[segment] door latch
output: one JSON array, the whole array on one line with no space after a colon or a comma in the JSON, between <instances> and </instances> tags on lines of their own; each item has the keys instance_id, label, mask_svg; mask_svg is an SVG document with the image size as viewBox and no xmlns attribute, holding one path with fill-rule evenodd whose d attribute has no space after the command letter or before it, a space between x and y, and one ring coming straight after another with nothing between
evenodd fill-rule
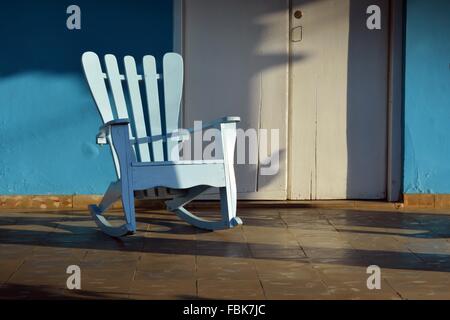
<instances>
[{"instance_id":1,"label":"door latch","mask_svg":"<svg viewBox=\"0 0 450 320\"><path fill-rule=\"evenodd\" d=\"M291 41L294 42L301 42L303 37L303 28L302 26L298 26L291 29Z\"/></svg>"}]
</instances>

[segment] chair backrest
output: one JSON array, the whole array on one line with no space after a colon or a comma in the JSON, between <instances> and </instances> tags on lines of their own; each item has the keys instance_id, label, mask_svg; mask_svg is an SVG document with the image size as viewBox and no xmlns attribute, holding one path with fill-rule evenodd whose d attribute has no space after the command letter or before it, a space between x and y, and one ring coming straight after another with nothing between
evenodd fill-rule
<instances>
[{"instance_id":1,"label":"chair backrest","mask_svg":"<svg viewBox=\"0 0 450 320\"><path fill-rule=\"evenodd\" d=\"M164 135L179 129L180 111L183 83L183 61L181 55L174 53L166 53L163 58L163 72L162 77L157 71L155 58L150 55L144 56L142 62L143 75L139 74L135 59L131 56L124 56L124 73L120 72L116 57L111 54L105 55L104 60L106 72L103 71L98 55L93 52L85 52L82 57L82 63L87 81L101 117L104 123L116 119L130 119L130 137L142 138L148 136ZM135 150L137 160L142 162L159 161L172 161L177 160L177 154L171 151L177 143L173 141L165 143L158 141L149 144L141 143ZM160 102L158 82L162 82L164 99ZM113 153L117 172L119 168L116 155Z\"/></svg>"}]
</instances>

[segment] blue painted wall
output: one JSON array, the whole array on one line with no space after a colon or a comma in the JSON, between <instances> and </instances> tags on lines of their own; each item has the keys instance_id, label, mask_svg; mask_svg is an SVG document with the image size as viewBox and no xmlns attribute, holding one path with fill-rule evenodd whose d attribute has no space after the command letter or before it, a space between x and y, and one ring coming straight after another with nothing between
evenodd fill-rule
<instances>
[{"instance_id":1,"label":"blue painted wall","mask_svg":"<svg viewBox=\"0 0 450 320\"><path fill-rule=\"evenodd\" d=\"M139 0L120 1L116 0L77 0L82 12L82 30L70 31L66 28L66 8L73 2L44 0L16 0L0 7L0 194L102 194L109 182L116 177L108 148L95 146L94 139L100 120L85 83L80 66L80 55L86 50L123 55L132 54L138 57L151 52L160 60L163 54L172 49L172 1L164 0L143 1ZM450 35L450 0L407 0L407 18L405 76L405 126L404 193L450 193Z\"/></svg>"},{"instance_id":2,"label":"blue painted wall","mask_svg":"<svg viewBox=\"0 0 450 320\"><path fill-rule=\"evenodd\" d=\"M95 135L100 124L100 119L85 82L81 67L81 53L88 50L96 51L100 54L113 53L122 56L129 54L139 57L149 53L154 54L159 61L165 52L172 50L172 1L164 0L143 1L139 0L118 1L114 0L79 0L75 2L81 9L81 30L69 31L66 27L66 9L73 1L29 0L16 0L0 7L0 194L100 194L104 192L109 182L115 179L113 164L108 148L95 146Z\"/></svg>"},{"instance_id":3,"label":"blue painted wall","mask_svg":"<svg viewBox=\"0 0 450 320\"><path fill-rule=\"evenodd\" d=\"M407 7L405 101L405 132L404 193L450 193L450 34L450 0L434 0L430 1L418 0L407 0Z\"/></svg>"}]
</instances>

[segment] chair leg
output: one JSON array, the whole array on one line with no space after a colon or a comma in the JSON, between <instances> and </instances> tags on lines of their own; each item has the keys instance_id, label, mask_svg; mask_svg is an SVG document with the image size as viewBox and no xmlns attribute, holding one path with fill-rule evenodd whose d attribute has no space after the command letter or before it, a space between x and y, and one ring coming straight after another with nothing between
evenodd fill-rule
<instances>
[{"instance_id":1,"label":"chair leg","mask_svg":"<svg viewBox=\"0 0 450 320\"><path fill-rule=\"evenodd\" d=\"M171 200L166 201L165 203L169 211L175 210L176 209L190 202L196 198L198 196L205 191L211 187L207 186L195 186L197 187L190 188L187 192L185 196L175 198Z\"/></svg>"},{"instance_id":2,"label":"chair leg","mask_svg":"<svg viewBox=\"0 0 450 320\"><path fill-rule=\"evenodd\" d=\"M221 211L222 219L227 222L230 228L239 225L243 224L242 220L236 216L237 206L237 191L234 185L233 189L233 185L228 186L220 188L220 195Z\"/></svg>"},{"instance_id":3,"label":"chair leg","mask_svg":"<svg viewBox=\"0 0 450 320\"><path fill-rule=\"evenodd\" d=\"M101 206L92 205L88 207L97 225L106 233L114 237L118 237L136 232L136 227L134 203L134 192L132 182L132 177L130 167L134 157L132 152L132 148L130 144L128 123L123 122L110 126L111 140L112 147L114 148L120 168L119 173L120 180L110 185L100 205ZM120 226L112 226L103 215L106 209L117 199L121 196L126 223Z\"/></svg>"},{"instance_id":4,"label":"chair leg","mask_svg":"<svg viewBox=\"0 0 450 320\"><path fill-rule=\"evenodd\" d=\"M199 186L191 188L186 196L166 202L169 210L175 212L178 216L194 226L204 229L213 230L232 228L238 225L242 224L242 220L236 216L237 198L237 194L233 163L234 155L234 151L236 140L236 123L225 123L220 125L221 129L222 148L224 159L225 186L220 188L221 215L222 219L219 221L212 221L203 219L193 214L183 207L208 188L204 186Z\"/></svg>"},{"instance_id":5,"label":"chair leg","mask_svg":"<svg viewBox=\"0 0 450 320\"><path fill-rule=\"evenodd\" d=\"M104 212L110 208L113 203L120 199L121 195L121 183L119 179L118 181L114 182L111 183L108 188L101 202L98 206L101 212Z\"/></svg>"},{"instance_id":6,"label":"chair leg","mask_svg":"<svg viewBox=\"0 0 450 320\"><path fill-rule=\"evenodd\" d=\"M184 206L210 187L206 186L198 186L190 189L185 197L177 198L166 202L168 210L174 212L179 217L195 227L208 230L219 230L232 228L238 225L242 224L242 220L236 216L236 197L228 193L226 187L220 188L221 204L221 220L215 221L204 219L197 216L184 208Z\"/></svg>"},{"instance_id":7,"label":"chair leg","mask_svg":"<svg viewBox=\"0 0 450 320\"><path fill-rule=\"evenodd\" d=\"M107 234L113 237L119 237L132 234L136 231L136 227L134 205L134 196L132 190L130 195L127 185L126 187L120 179L117 182L111 183L100 204L98 205L90 205L89 208L91 214L98 227ZM120 199L121 198L125 215L126 223L119 226L115 226L111 225L104 215L103 215L110 206L116 201Z\"/></svg>"},{"instance_id":8,"label":"chair leg","mask_svg":"<svg viewBox=\"0 0 450 320\"><path fill-rule=\"evenodd\" d=\"M123 179L122 184L122 202L123 208L125 215L126 220L131 232L134 233L136 232L136 220L135 216L134 195L134 191L125 179Z\"/></svg>"},{"instance_id":9,"label":"chair leg","mask_svg":"<svg viewBox=\"0 0 450 320\"><path fill-rule=\"evenodd\" d=\"M115 226L111 225L107 219L103 216L99 209L98 205L90 205L89 208L91 214L95 222L100 229L105 233L113 237L120 237L134 233L134 231L130 228L129 224L123 224L119 226Z\"/></svg>"}]
</instances>

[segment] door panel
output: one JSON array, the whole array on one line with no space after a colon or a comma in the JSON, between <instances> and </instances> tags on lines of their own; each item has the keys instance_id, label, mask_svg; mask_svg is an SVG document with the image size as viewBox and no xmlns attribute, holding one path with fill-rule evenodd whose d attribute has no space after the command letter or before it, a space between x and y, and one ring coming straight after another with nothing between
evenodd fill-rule
<instances>
[{"instance_id":1,"label":"door panel","mask_svg":"<svg viewBox=\"0 0 450 320\"><path fill-rule=\"evenodd\" d=\"M292 0L291 22L292 36L291 49L290 90L291 94L290 117L290 124L289 199L382 199L386 198L387 108L388 66L388 24L389 4L388 0L368 1L364 0ZM374 4L381 6L382 30L370 30L366 27L367 7ZM299 9L302 14L300 19L295 18L294 13Z\"/></svg>"},{"instance_id":2,"label":"door panel","mask_svg":"<svg viewBox=\"0 0 450 320\"><path fill-rule=\"evenodd\" d=\"M235 166L239 198L280 199L287 199L287 168L286 161L287 135L289 35L289 2L277 0L184 0L184 12L183 53L185 61L184 125L189 128L196 119L206 121L228 115L241 116L241 123L237 126L242 129L279 129L279 147L280 163L278 173L270 176L261 174L262 157L255 155L258 163ZM246 158L248 163L250 148L246 146ZM261 141L259 136L256 142L256 154Z\"/></svg>"}]
</instances>

